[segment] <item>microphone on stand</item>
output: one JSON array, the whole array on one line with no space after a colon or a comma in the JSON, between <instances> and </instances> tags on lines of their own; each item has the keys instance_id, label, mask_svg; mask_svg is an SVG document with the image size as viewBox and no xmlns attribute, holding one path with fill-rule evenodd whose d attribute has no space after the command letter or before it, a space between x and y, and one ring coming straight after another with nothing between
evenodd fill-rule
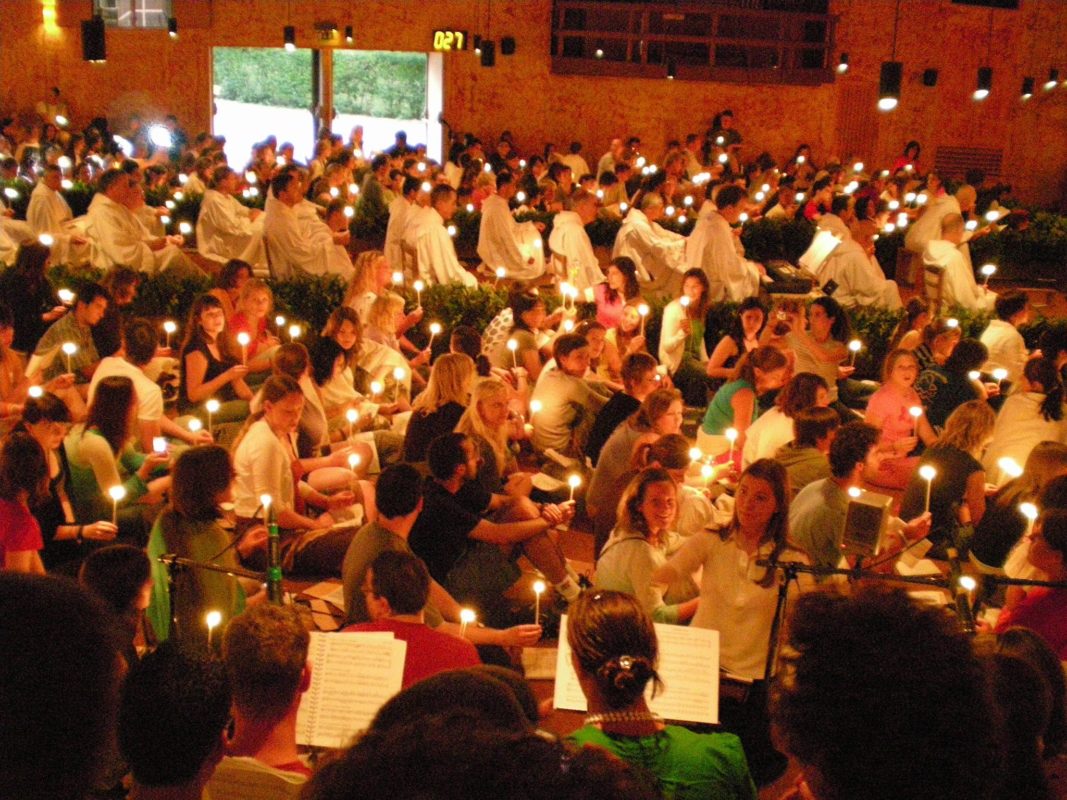
<instances>
[{"instance_id":1,"label":"microphone on stand","mask_svg":"<svg viewBox=\"0 0 1067 800\"><path fill-rule=\"evenodd\" d=\"M272 508L272 499L270 495L265 494L260 497L268 529L267 552L267 591L268 601L272 604L283 605L283 594L282 573L280 551L280 533L276 516Z\"/></svg>"}]
</instances>

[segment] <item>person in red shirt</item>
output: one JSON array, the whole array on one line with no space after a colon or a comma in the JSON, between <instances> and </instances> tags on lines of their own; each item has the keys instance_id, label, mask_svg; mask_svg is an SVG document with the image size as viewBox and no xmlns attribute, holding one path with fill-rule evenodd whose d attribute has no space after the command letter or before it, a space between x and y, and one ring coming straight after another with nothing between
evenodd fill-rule
<instances>
[{"instance_id":1,"label":"person in red shirt","mask_svg":"<svg viewBox=\"0 0 1067 800\"><path fill-rule=\"evenodd\" d=\"M384 551L376 558L368 569L361 588L372 622L355 624L345 628L344 632L391 632L397 638L408 643L402 684L404 688L432 675L449 670L467 668L481 663L476 650L467 640L431 629L424 622L424 608L428 600L430 578L425 564L413 554L396 551Z\"/></svg>"},{"instance_id":2,"label":"person in red shirt","mask_svg":"<svg viewBox=\"0 0 1067 800\"><path fill-rule=\"evenodd\" d=\"M30 511L31 504L36 505L48 493L48 471L44 453L39 444L27 433L16 432L9 436L0 450L0 569L42 575L45 571L39 553L43 546L41 531L37 521Z\"/></svg>"}]
</instances>

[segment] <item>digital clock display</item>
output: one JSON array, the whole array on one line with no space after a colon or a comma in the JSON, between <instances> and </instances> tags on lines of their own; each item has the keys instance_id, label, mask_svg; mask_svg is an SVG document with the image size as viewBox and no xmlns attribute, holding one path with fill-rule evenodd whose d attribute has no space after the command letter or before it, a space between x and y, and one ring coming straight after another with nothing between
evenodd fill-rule
<instances>
[{"instance_id":1,"label":"digital clock display","mask_svg":"<svg viewBox=\"0 0 1067 800\"><path fill-rule=\"evenodd\" d=\"M433 49L436 51L443 51L445 52L466 50L468 41L467 32L458 30L435 30L433 36Z\"/></svg>"}]
</instances>

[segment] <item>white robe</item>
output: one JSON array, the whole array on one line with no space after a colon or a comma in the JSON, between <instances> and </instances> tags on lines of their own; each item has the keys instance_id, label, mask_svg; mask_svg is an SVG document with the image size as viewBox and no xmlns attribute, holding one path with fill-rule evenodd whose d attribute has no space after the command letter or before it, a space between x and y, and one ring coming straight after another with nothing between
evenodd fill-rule
<instances>
[{"instance_id":1,"label":"white robe","mask_svg":"<svg viewBox=\"0 0 1067 800\"><path fill-rule=\"evenodd\" d=\"M263 243L263 216L258 217L254 222L251 218L251 210L232 197L209 188L203 195L196 227L196 240L199 254L214 261L225 262L235 258L243 260L255 266L266 267L266 261Z\"/></svg>"},{"instance_id":2,"label":"white robe","mask_svg":"<svg viewBox=\"0 0 1067 800\"><path fill-rule=\"evenodd\" d=\"M816 226L829 231L840 239L841 243L819 267L816 274L821 286L825 286L831 279L838 285L833 294L834 299L844 307L861 306L875 306L895 311L902 307L899 289L894 281L886 279L877 264L852 237L850 232L841 219L834 214L824 214Z\"/></svg>"},{"instance_id":3,"label":"white robe","mask_svg":"<svg viewBox=\"0 0 1067 800\"><path fill-rule=\"evenodd\" d=\"M651 222L640 209L630 208L616 237L612 254L613 259L622 256L631 258L637 266L638 276L646 291L671 296L681 289L681 276L685 269L684 255L685 238L678 234L668 231L658 224Z\"/></svg>"},{"instance_id":4,"label":"white robe","mask_svg":"<svg viewBox=\"0 0 1067 800\"><path fill-rule=\"evenodd\" d=\"M153 237L130 209L112 200L102 193L98 193L93 199L87 213L87 233L92 243L92 263L96 268L109 269L115 266L127 266L140 271L151 273L161 270L180 254L180 250L173 244L156 251L151 250L148 243Z\"/></svg>"},{"instance_id":5,"label":"white robe","mask_svg":"<svg viewBox=\"0 0 1067 800\"><path fill-rule=\"evenodd\" d=\"M548 242L551 252L556 255L566 259L568 281L578 289L585 297L586 301L592 301L594 287L606 279L600 266L590 239L578 214L572 211L563 211L556 215Z\"/></svg>"},{"instance_id":6,"label":"white robe","mask_svg":"<svg viewBox=\"0 0 1067 800\"><path fill-rule=\"evenodd\" d=\"M33 189L27 211L27 221L35 237L45 233L53 237L52 260L58 264L85 264L89 257L89 244L73 244L72 237L79 234L74 222L71 209L61 194L41 182Z\"/></svg>"},{"instance_id":7,"label":"white robe","mask_svg":"<svg viewBox=\"0 0 1067 800\"><path fill-rule=\"evenodd\" d=\"M403 256L402 243L406 222L414 205L402 195L398 195L389 206L389 216L384 245L384 253L392 270L403 270L405 266Z\"/></svg>"},{"instance_id":8,"label":"white robe","mask_svg":"<svg viewBox=\"0 0 1067 800\"><path fill-rule=\"evenodd\" d=\"M447 231L444 220L435 208L429 208L426 213L420 216L420 223L415 232L415 248L419 274L428 286L460 283L472 288L478 285L477 279L461 265L456 255L454 244Z\"/></svg>"},{"instance_id":9,"label":"white robe","mask_svg":"<svg viewBox=\"0 0 1067 800\"><path fill-rule=\"evenodd\" d=\"M402 255L402 262L404 274L421 274L421 268L417 268L415 262L415 254L417 250L417 238L432 209L426 206L415 204L407 212L402 233L400 238Z\"/></svg>"},{"instance_id":10,"label":"white robe","mask_svg":"<svg viewBox=\"0 0 1067 800\"><path fill-rule=\"evenodd\" d=\"M950 214L961 214L961 209L959 203L953 195L944 195L930 201L923 212L908 228L905 237L905 246L908 251L918 254L923 254L929 242L941 238L941 221Z\"/></svg>"},{"instance_id":11,"label":"white robe","mask_svg":"<svg viewBox=\"0 0 1067 800\"><path fill-rule=\"evenodd\" d=\"M317 214L312 209L313 219L299 204L292 208L270 195L267 200L263 227L265 240L269 251L272 275L280 279L287 279L302 273L317 275L337 274L347 281L351 278L352 264L344 249L334 244L329 228L317 218Z\"/></svg>"},{"instance_id":12,"label":"white robe","mask_svg":"<svg viewBox=\"0 0 1067 800\"><path fill-rule=\"evenodd\" d=\"M506 200L495 193L483 200L477 250L480 259L495 273L496 268L503 267L508 278L521 281L533 280L543 275L545 270L542 236L532 222L518 223L513 216Z\"/></svg>"},{"instance_id":13,"label":"white robe","mask_svg":"<svg viewBox=\"0 0 1067 800\"><path fill-rule=\"evenodd\" d=\"M977 285L970 261L969 254L965 249L966 245L957 246L951 242L940 239L935 239L929 242L923 255L924 265L935 265L944 268L942 299L945 306L949 307L956 305L975 311L988 311L993 309L997 295L986 287Z\"/></svg>"},{"instance_id":14,"label":"white robe","mask_svg":"<svg viewBox=\"0 0 1067 800\"><path fill-rule=\"evenodd\" d=\"M744 258L740 242L734 235L729 223L717 210L709 215L707 235L699 263L709 280L711 302L729 301L737 302L758 294L760 285L760 273L756 264Z\"/></svg>"}]
</instances>

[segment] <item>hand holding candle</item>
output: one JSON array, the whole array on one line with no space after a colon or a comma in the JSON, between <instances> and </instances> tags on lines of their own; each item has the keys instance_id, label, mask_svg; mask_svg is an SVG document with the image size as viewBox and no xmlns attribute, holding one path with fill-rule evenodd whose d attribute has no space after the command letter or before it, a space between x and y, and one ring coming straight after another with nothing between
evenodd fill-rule
<instances>
[{"instance_id":1,"label":"hand holding candle","mask_svg":"<svg viewBox=\"0 0 1067 800\"><path fill-rule=\"evenodd\" d=\"M213 633L215 628L219 626L222 620L222 614L217 610L210 610L205 616L205 622L208 629L208 645L209 651L212 647L213 641Z\"/></svg>"},{"instance_id":2,"label":"hand holding candle","mask_svg":"<svg viewBox=\"0 0 1067 800\"><path fill-rule=\"evenodd\" d=\"M582 482L581 476L576 473L572 473L567 480L568 485L570 489L569 501L574 501L574 491L580 486Z\"/></svg>"},{"instance_id":3,"label":"hand holding candle","mask_svg":"<svg viewBox=\"0 0 1067 800\"><path fill-rule=\"evenodd\" d=\"M541 596L547 587L544 582L540 580L536 580L533 585L533 590L535 594L535 608L534 623L535 625L540 624L540 608Z\"/></svg>"},{"instance_id":4,"label":"hand holding candle","mask_svg":"<svg viewBox=\"0 0 1067 800\"><path fill-rule=\"evenodd\" d=\"M862 348L862 342L857 339L853 339L848 344L848 348L850 352L850 366L855 366L855 360L858 353Z\"/></svg>"},{"instance_id":5,"label":"hand holding candle","mask_svg":"<svg viewBox=\"0 0 1067 800\"><path fill-rule=\"evenodd\" d=\"M517 339L511 338L506 342L507 349L511 352L513 360L513 368L518 368L517 359L517 350L519 345Z\"/></svg>"},{"instance_id":6,"label":"hand holding candle","mask_svg":"<svg viewBox=\"0 0 1067 800\"><path fill-rule=\"evenodd\" d=\"M117 526L117 504L126 497L126 489L121 484L110 487L108 493L113 502L112 524Z\"/></svg>"},{"instance_id":7,"label":"hand holding candle","mask_svg":"<svg viewBox=\"0 0 1067 800\"><path fill-rule=\"evenodd\" d=\"M250 335L244 331L238 333L236 338L238 343L241 347L242 355L242 364L247 365L247 355L248 347L251 341Z\"/></svg>"},{"instance_id":8,"label":"hand holding candle","mask_svg":"<svg viewBox=\"0 0 1067 800\"><path fill-rule=\"evenodd\" d=\"M63 343L61 349L65 356L66 365L68 374L72 372L71 363L71 358L78 350L77 344L68 341Z\"/></svg>"},{"instance_id":9,"label":"hand holding candle","mask_svg":"<svg viewBox=\"0 0 1067 800\"><path fill-rule=\"evenodd\" d=\"M937 471L932 465L926 464L919 468L919 476L927 482L924 510L926 513L930 513L930 508L932 485L932 480L937 476Z\"/></svg>"},{"instance_id":10,"label":"hand holding candle","mask_svg":"<svg viewBox=\"0 0 1067 800\"><path fill-rule=\"evenodd\" d=\"M460 636L465 637L468 625L474 623L476 619L476 615L474 611L468 608L464 608L460 610L459 614L461 625Z\"/></svg>"}]
</instances>

